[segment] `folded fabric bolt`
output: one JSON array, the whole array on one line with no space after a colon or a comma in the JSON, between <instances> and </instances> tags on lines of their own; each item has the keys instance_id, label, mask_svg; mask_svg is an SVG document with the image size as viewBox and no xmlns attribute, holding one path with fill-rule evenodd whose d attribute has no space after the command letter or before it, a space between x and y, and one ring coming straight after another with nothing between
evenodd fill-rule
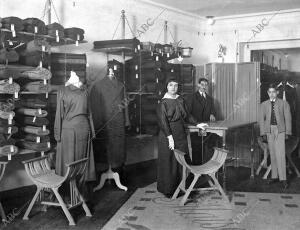
<instances>
[{"instance_id":1,"label":"folded fabric bolt","mask_svg":"<svg viewBox=\"0 0 300 230\"><path fill-rule=\"evenodd\" d=\"M7 139L2 135L4 134L0 134L0 147L2 147L8 145L15 145L16 141L16 140L12 138Z\"/></svg>"},{"instance_id":2,"label":"folded fabric bolt","mask_svg":"<svg viewBox=\"0 0 300 230\"><path fill-rule=\"evenodd\" d=\"M23 88L25 91L41 93L46 93L51 91L51 86L48 84L44 84L44 82L42 81L33 81L35 82L30 82L24 85Z\"/></svg>"},{"instance_id":3,"label":"folded fabric bolt","mask_svg":"<svg viewBox=\"0 0 300 230\"><path fill-rule=\"evenodd\" d=\"M1 110L0 111L0 118L3 119L7 120L10 119L14 119L12 118L16 115L15 114L13 111L9 112L5 112Z\"/></svg>"},{"instance_id":4,"label":"folded fabric bolt","mask_svg":"<svg viewBox=\"0 0 300 230\"><path fill-rule=\"evenodd\" d=\"M31 66L35 67L40 65L41 60L42 62L42 66L44 67L48 67L49 61L49 56L48 54L44 52L36 51L37 52L33 52L20 54L19 63L24 65Z\"/></svg>"},{"instance_id":5,"label":"folded fabric bolt","mask_svg":"<svg viewBox=\"0 0 300 230\"><path fill-rule=\"evenodd\" d=\"M23 108L19 108L18 110L17 108L17 113L29 116L38 117L46 117L48 114L48 112L44 110L36 109Z\"/></svg>"},{"instance_id":6,"label":"folded fabric bolt","mask_svg":"<svg viewBox=\"0 0 300 230\"><path fill-rule=\"evenodd\" d=\"M7 135L14 134L18 132L18 128L15 126L1 126L0 129L0 133L3 134Z\"/></svg>"},{"instance_id":7,"label":"folded fabric bolt","mask_svg":"<svg viewBox=\"0 0 300 230\"><path fill-rule=\"evenodd\" d=\"M1 65L0 63L0 79L9 79L10 77L14 79L17 79L21 77L24 77L22 73L23 72L27 70L31 70L34 69L33 67L20 65Z\"/></svg>"},{"instance_id":8,"label":"folded fabric bolt","mask_svg":"<svg viewBox=\"0 0 300 230\"><path fill-rule=\"evenodd\" d=\"M8 119L4 119L0 118L0 126L14 126L15 125L15 121L13 120L12 119L9 125L9 120Z\"/></svg>"},{"instance_id":9,"label":"folded fabric bolt","mask_svg":"<svg viewBox=\"0 0 300 230\"><path fill-rule=\"evenodd\" d=\"M7 61L9 63L18 62L19 58L19 56L17 52L13 49L10 49L4 48L0 50L0 63L6 64Z\"/></svg>"},{"instance_id":10,"label":"folded fabric bolt","mask_svg":"<svg viewBox=\"0 0 300 230\"><path fill-rule=\"evenodd\" d=\"M50 134L50 131L47 129L43 130L43 128L39 127L30 126L26 126L21 129L26 133L33 134L41 136L46 136Z\"/></svg>"},{"instance_id":11,"label":"folded fabric bolt","mask_svg":"<svg viewBox=\"0 0 300 230\"><path fill-rule=\"evenodd\" d=\"M9 80L8 79L6 80L0 80L0 93L13 94L20 91L20 87L17 83L13 82L11 83L13 84L9 84Z\"/></svg>"},{"instance_id":12,"label":"folded fabric bolt","mask_svg":"<svg viewBox=\"0 0 300 230\"><path fill-rule=\"evenodd\" d=\"M0 147L0 155L5 156L9 155L13 155L17 154L19 150L16 146L12 145L7 145Z\"/></svg>"},{"instance_id":13,"label":"folded fabric bolt","mask_svg":"<svg viewBox=\"0 0 300 230\"><path fill-rule=\"evenodd\" d=\"M61 24L54 22L56 23L52 23L48 25L46 25L47 33L49 35L55 37L58 35L61 38L65 37L64 36L64 28Z\"/></svg>"},{"instance_id":14,"label":"folded fabric bolt","mask_svg":"<svg viewBox=\"0 0 300 230\"><path fill-rule=\"evenodd\" d=\"M74 27L70 28L68 28L64 29L64 33L66 38L70 38L74 40L77 40L82 41L84 38L84 30L80 28Z\"/></svg>"},{"instance_id":15,"label":"folded fabric bolt","mask_svg":"<svg viewBox=\"0 0 300 230\"><path fill-rule=\"evenodd\" d=\"M35 80L39 79L40 80L47 80L51 79L52 75L50 71L48 69L40 67L39 67L35 68L35 69L22 72L24 76L26 76L30 79Z\"/></svg>"},{"instance_id":16,"label":"folded fabric bolt","mask_svg":"<svg viewBox=\"0 0 300 230\"><path fill-rule=\"evenodd\" d=\"M22 51L22 55L25 55L30 53L39 51L40 52L49 52L51 47L49 43L47 41L40 39L36 39L31 41L26 44L26 49Z\"/></svg>"},{"instance_id":17,"label":"folded fabric bolt","mask_svg":"<svg viewBox=\"0 0 300 230\"><path fill-rule=\"evenodd\" d=\"M38 141L42 143L49 142L50 142L50 137L48 136L40 136L33 134L27 134L24 136L24 140L26 141L37 142L37 140L40 140Z\"/></svg>"},{"instance_id":18,"label":"folded fabric bolt","mask_svg":"<svg viewBox=\"0 0 300 230\"><path fill-rule=\"evenodd\" d=\"M15 107L18 108L36 108L34 109L45 108L47 106L47 102L36 98L37 99L24 99L22 98L21 100L15 101Z\"/></svg>"},{"instance_id":19,"label":"folded fabric bolt","mask_svg":"<svg viewBox=\"0 0 300 230\"><path fill-rule=\"evenodd\" d=\"M6 112L12 112L15 108L15 106L12 100L8 100L5 102L1 102L0 100L0 110Z\"/></svg>"},{"instance_id":20,"label":"folded fabric bolt","mask_svg":"<svg viewBox=\"0 0 300 230\"><path fill-rule=\"evenodd\" d=\"M51 147L50 142L42 143L33 142L27 141L18 141L16 145L20 148L32 150L37 151L46 151L50 150Z\"/></svg>"},{"instance_id":21,"label":"folded fabric bolt","mask_svg":"<svg viewBox=\"0 0 300 230\"><path fill-rule=\"evenodd\" d=\"M47 34L46 32L46 28L45 23L41 20L37 18L27 18L23 20L24 30L25 31L31 33L43 34Z\"/></svg>"},{"instance_id":22,"label":"folded fabric bolt","mask_svg":"<svg viewBox=\"0 0 300 230\"><path fill-rule=\"evenodd\" d=\"M13 23L14 27L14 30L17 31L23 31L24 27L23 24L23 20L17 17L12 16L10 17L6 17L1 19L2 27L3 28L7 28L5 29L11 30L11 26Z\"/></svg>"},{"instance_id":23,"label":"folded fabric bolt","mask_svg":"<svg viewBox=\"0 0 300 230\"><path fill-rule=\"evenodd\" d=\"M41 127L44 125L49 125L49 122L47 118L41 117L31 117L17 116L16 120L17 120L19 124L25 125L29 125Z\"/></svg>"}]
</instances>

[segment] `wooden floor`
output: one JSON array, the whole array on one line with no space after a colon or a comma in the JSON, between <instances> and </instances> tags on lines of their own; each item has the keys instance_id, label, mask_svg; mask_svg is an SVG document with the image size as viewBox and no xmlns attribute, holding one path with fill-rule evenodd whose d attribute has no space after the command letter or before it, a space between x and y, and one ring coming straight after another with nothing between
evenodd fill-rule
<instances>
[{"instance_id":1,"label":"wooden floor","mask_svg":"<svg viewBox=\"0 0 300 230\"><path fill-rule=\"evenodd\" d=\"M69 227L66 219L61 209L53 207L49 208L47 212L42 212L36 208L32 213L28 221L22 221L23 212L18 216L9 224L5 225L0 223L0 229L18 230L21 229L47 230L64 229L101 229L104 225L135 191L139 187L144 187L156 181L156 161L152 160L143 163L127 166L125 172L125 179L124 183L130 189L126 192L117 189L115 185L107 183L103 189L94 193L90 192L90 201L88 204L91 209L93 216L92 218L85 217L83 211L80 207L73 210L72 213L77 223L76 227ZM249 179L250 171L248 168L236 168L228 167L227 172L228 181L227 182L227 188L231 191L258 192L282 192L280 183L268 185L259 176L254 179ZM18 211L23 205L31 199L35 191L35 187L32 186L21 189L2 193L1 196L2 203L7 214ZM291 186L283 193L300 193L300 178L296 178L295 175L289 175ZM297 166L300 168L300 160L296 159Z\"/></svg>"}]
</instances>

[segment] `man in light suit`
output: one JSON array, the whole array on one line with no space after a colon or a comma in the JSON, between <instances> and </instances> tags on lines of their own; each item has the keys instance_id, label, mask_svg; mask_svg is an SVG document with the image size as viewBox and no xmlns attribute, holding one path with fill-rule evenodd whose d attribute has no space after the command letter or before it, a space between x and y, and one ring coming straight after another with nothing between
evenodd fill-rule
<instances>
[{"instance_id":1,"label":"man in light suit","mask_svg":"<svg viewBox=\"0 0 300 230\"><path fill-rule=\"evenodd\" d=\"M268 141L269 148L271 160L272 178L271 182L275 182L279 175L279 179L282 183L284 189L286 189L288 186L286 178L286 169L285 146L285 141L291 133L291 115L290 108L289 104L285 101L281 99L277 98L278 92L276 88L275 84L269 84L268 90L269 100L264 101L261 105L260 124L260 135L263 136L263 139Z\"/></svg>"}]
</instances>

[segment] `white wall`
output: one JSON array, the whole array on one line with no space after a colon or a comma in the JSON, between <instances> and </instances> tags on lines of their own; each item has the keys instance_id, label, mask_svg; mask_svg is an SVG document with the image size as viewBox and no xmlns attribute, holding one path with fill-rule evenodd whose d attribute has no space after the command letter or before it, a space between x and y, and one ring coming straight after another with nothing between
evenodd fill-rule
<instances>
[{"instance_id":1,"label":"white wall","mask_svg":"<svg viewBox=\"0 0 300 230\"><path fill-rule=\"evenodd\" d=\"M287 57L288 61L288 70L294 72L300 72L300 52L296 53L293 53L289 54L288 59Z\"/></svg>"},{"instance_id":2,"label":"white wall","mask_svg":"<svg viewBox=\"0 0 300 230\"><path fill-rule=\"evenodd\" d=\"M201 56L207 62L218 62L222 61L218 57L218 48L219 44L225 45L227 48L227 54L225 57L225 62L246 61L250 61L250 56L249 54L251 50L268 49L275 49L295 47L299 47L300 43L296 39L300 37L299 23L300 21L300 9L296 10L284 11L235 16L222 17L216 18L216 23L212 26L203 25L199 28L204 28L200 33L199 41L202 53ZM265 25L268 20L268 25L263 28L260 33L256 33L252 30L259 31L256 25L262 24L262 20ZM239 44L242 49L240 53L238 48ZM248 48L246 45L248 41Z\"/></svg>"}]
</instances>

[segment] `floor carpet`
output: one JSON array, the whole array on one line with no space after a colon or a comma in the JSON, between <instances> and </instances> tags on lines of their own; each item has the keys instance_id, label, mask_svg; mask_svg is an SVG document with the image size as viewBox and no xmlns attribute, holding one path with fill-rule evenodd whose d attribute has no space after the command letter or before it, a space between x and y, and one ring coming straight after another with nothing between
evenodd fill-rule
<instances>
[{"instance_id":1,"label":"floor carpet","mask_svg":"<svg viewBox=\"0 0 300 230\"><path fill-rule=\"evenodd\" d=\"M300 221L299 217L300 209L300 195L271 193L235 192L229 193L230 203L222 199L218 193L212 191L197 193L192 196L192 200L184 206L179 206L180 198L173 200L166 198L156 190L156 182L144 188L138 189L131 197L103 228L105 230L181 230L224 229L271 230L292 230L300 229Z\"/></svg>"}]
</instances>

